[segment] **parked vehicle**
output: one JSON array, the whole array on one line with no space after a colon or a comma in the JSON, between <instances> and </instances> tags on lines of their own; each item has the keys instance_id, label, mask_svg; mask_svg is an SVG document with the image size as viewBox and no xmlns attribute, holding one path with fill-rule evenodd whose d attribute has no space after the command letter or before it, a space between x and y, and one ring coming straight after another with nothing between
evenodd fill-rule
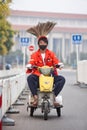
<instances>
[{"instance_id":1,"label":"parked vehicle","mask_svg":"<svg viewBox=\"0 0 87 130\"><path fill-rule=\"evenodd\" d=\"M11 68L11 64L6 64L5 67L6 70L10 70Z\"/></svg>"}]
</instances>

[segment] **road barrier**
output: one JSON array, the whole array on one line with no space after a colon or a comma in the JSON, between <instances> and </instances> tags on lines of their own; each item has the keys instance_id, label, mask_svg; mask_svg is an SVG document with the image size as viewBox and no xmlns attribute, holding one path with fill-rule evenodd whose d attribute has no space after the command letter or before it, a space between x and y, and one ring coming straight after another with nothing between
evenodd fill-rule
<instances>
[{"instance_id":1,"label":"road barrier","mask_svg":"<svg viewBox=\"0 0 87 130\"><path fill-rule=\"evenodd\" d=\"M26 84L26 76L25 72L23 72L21 73L16 75L12 77L6 78L4 80L4 78L0 80L0 125L1 125L1 121L3 117L8 110L16 101L22 92L25 88ZM1 130L1 126L0 128L0 130Z\"/></svg>"},{"instance_id":2,"label":"road barrier","mask_svg":"<svg viewBox=\"0 0 87 130\"><path fill-rule=\"evenodd\" d=\"M8 78L9 77L14 76L23 72L23 68L19 69L21 68L13 68L15 69L5 70L0 70L0 79L4 78Z\"/></svg>"},{"instance_id":3,"label":"road barrier","mask_svg":"<svg viewBox=\"0 0 87 130\"><path fill-rule=\"evenodd\" d=\"M87 86L87 60L82 60L84 61L80 61L78 62L77 73L77 80L78 82Z\"/></svg>"}]
</instances>

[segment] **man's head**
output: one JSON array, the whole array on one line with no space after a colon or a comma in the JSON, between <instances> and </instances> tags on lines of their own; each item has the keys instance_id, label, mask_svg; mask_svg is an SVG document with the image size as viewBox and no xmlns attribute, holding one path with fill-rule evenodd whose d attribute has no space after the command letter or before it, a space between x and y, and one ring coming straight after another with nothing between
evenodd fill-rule
<instances>
[{"instance_id":1,"label":"man's head","mask_svg":"<svg viewBox=\"0 0 87 130\"><path fill-rule=\"evenodd\" d=\"M45 50L47 48L48 42L48 41L47 37L43 36L41 36L38 40L38 45L41 50Z\"/></svg>"}]
</instances>

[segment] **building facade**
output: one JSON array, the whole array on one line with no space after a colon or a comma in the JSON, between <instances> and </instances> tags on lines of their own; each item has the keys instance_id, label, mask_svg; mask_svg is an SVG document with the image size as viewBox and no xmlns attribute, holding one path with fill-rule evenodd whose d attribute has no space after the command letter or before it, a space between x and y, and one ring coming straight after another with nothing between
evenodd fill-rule
<instances>
[{"instance_id":1,"label":"building facade","mask_svg":"<svg viewBox=\"0 0 87 130\"><path fill-rule=\"evenodd\" d=\"M17 30L18 32L14 39L17 43L16 47L19 48L20 48L19 39L21 37L28 37L31 39L31 43L34 44L36 50L38 48L37 43L37 39L32 35L28 33L27 32L26 30L30 27L35 25L39 23L37 22L42 22L51 21L56 22L56 25L53 30L49 33L48 38L49 42L48 47L49 49L54 51L61 61L62 61L67 64L71 64L76 62L76 60L74 56L76 53L76 49L78 45L78 49L79 53L86 54L87 52L87 15L81 14L73 14L57 13L41 12L27 11L11 10L11 13L9 17L8 16L8 20L12 25L13 29ZM72 35L78 35L82 36L82 40L80 44L79 45L75 44L73 44L72 37Z\"/></svg>"}]
</instances>

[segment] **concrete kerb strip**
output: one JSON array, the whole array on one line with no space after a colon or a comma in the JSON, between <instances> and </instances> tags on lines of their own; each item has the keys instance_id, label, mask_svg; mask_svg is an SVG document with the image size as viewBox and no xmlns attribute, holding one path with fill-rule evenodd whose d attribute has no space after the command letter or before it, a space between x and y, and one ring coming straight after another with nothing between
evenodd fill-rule
<instances>
[{"instance_id":1,"label":"concrete kerb strip","mask_svg":"<svg viewBox=\"0 0 87 130\"><path fill-rule=\"evenodd\" d=\"M12 119L7 117L7 115L4 115L2 119L2 124L6 126L14 126L15 125L15 121Z\"/></svg>"},{"instance_id":2,"label":"concrete kerb strip","mask_svg":"<svg viewBox=\"0 0 87 130\"><path fill-rule=\"evenodd\" d=\"M6 113L13 114L18 114L20 111L19 110L14 108L14 106L11 106Z\"/></svg>"}]
</instances>

